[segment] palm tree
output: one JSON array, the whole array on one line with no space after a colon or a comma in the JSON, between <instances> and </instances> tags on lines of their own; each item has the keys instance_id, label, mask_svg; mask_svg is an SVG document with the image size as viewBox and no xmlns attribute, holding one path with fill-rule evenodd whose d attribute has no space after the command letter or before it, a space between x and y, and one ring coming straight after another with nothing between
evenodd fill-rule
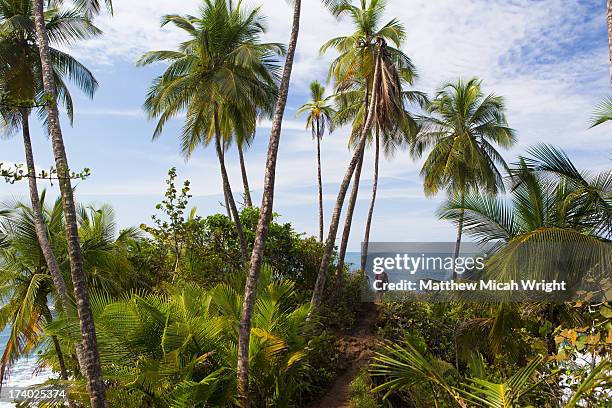
<instances>
[{"instance_id":1,"label":"palm tree","mask_svg":"<svg viewBox=\"0 0 612 408\"><path fill-rule=\"evenodd\" d=\"M306 127L311 129L313 139L316 139L317 145L317 173L318 187L319 209L319 241L323 242L324 219L323 212L323 191L321 169L321 141L327 128L332 132L332 120L335 113L334 109L330 102L334 96L325 97L325 88L317 81L313 81L310 85L311 97L311 101L299 108L297 112L297 115L308 112Z\"/></svg>"},{"instance_id":2,"label":"palm tree","mask_svg":"<svg viewBox=\"0 0 612 408\"><path fill-rule=\"evenodd\" d=\"M340 215L346 193L354 171L362 157L368 137L374 125L380 128L382 132L392 131L397 128L397 124L405 121L405 112L402 99L402 92L403 80L397 65L396 54L388 49L385 39L380 37L376 39L375 67L372 79L372 92L369 98L369 103L354 154L342 181L332 216L329 232L311 301L312 312L316 311L321 305L328 269L332 256L339 223Z\"/></svg>"},{"instance_id":3,"label":"palm tree","mask_svg":"<svg viewBox=\"0 0 612 408\"><path fill-rule=\"evenodd\" d=\"M522 406L519 401L529 393L534 387L543 382L543 380L534 381L535 372L543 366L544 360L542 356L535 357L524 367L520 369L502 383L495 383L480 377L486 375L486 369L480 355L480 366L478 370L479 376L470 377L459 386L450 385L445 374L453 370L453 366L447 362L421 352L413 345L408 343L404 346L393 344L385 345L382 352L378 352L370 369L372 374L377 377L382 377L384 382L372 391L378 391L387 390L386 398L393 392L405 391L422 384L428 384L434 389L439 389L451 398L459 406L465 408L469 406L498 407L515 407Z\"/></svg>"},{"instance_id":4,"label":"palm tree","mask_svg":"<svg viewBox=\"0 0 612 408\"><path fill-rule=\"evenodd\" d=\"M353 121L353 128L351 140L354 144L359 138L360 130L363 125L370 95L372 91L372 81L375 65L376 39L381 38L397 47L387 46L387 53L394 62L400 78L407 83L412 83L416 76L414 67L411 61L399 48L405 37L405 30L402 24L394 19L381 26L381 21L387 2L376 0L367 1L362 0L358 7L347 1L335 9L335 13L339 16L348 16L356 29L351 35L334 38L330 40L321 47L321 54L332 48L337 50L339 54L330 67L329 76L334 78L338 94L345 94L348 101L341 109L345 109L347 113L341 114L341 122ZM352 224L352 219L358 195L360 182L363 157L360 157L354 171L353 188L350 197L339 251L338 270L342 270L344 266L344 261Z\"/></svg>"},{"instance_id":5,"label":"palm tree","mask_svg":"<svg viewBox=\"0 0 612 408\"><path fill-rule=\"evenodd\" d=\"M457 224L463 220L466 233L482 243L498 243L495 254L487 260L487 273L494 279L505 281L512 279L525 279L525 261L530 260L530 277L553 279L560 276L569 283L582 276L575 275L598 266L605 269L606 263L592 264L601 258L610 262L612 255L605 241L612 237L612 172L608 171L593 175L578 170L563 152L549 145L538 145L528 150L530 156L522 158L512 174L515 183L511 201L473 193L466 195L463 201L452 197L440 210L441 218L450 220ZM568 260L563 267L548 265L550 259L558 256ZM534 253L539 250L547 253Z\"/></svg>"},{"instance_id":6,"label":"palm tree","mask_svg":"<svg viewBox=\"0 0 612 408\"><path fill-rule=\"evenodd\" d=\"M79 318L82 340L80 361L85 368L84 373L88 386L88 390L92 407L97 408L106 406L106 402L97 348L94 322L89 305L89 301L79 242L76 214L73 192L69 175L69 167L64 145L57 104L58 100L61 96L53 68L53 61L49 41L50 36L45 23L44 0L33 0L34 25L36 41L38 45L44 94L49 98L50 102L46 104L49 132L51 137L66 223L66 233L70 257L71 273ZM99 9L99 4L97 0L77 1L78 6L87 7L87 11L94 15ZM105 0L106 4L110 6L111 0Z\"/></svg>"},{"instance_id":7,"label":"palm tree","mask_svg":"<svg viewBox=\"0 0 612 408\"><path fill-rule=\"evenodd\" d=\"M250 408L249 390L248 386L249 346L251 331L251 321L257 296L257 284L263 261L265 243L272 215L274 194L276 165L282 127L282 121L286 105L300 27L301 0L292 0L293 6L293 17L289 43L279 90L279 94L274 111L266 161L262 197L262 201L248 273L245 286L239 335L237 371L238 391L242 408ZM344 0L322 0L325 5L333 10Z\"/></svg>"},{"instance_id":8,"label":"palm tree","mask_svg":"<svg viewBox=\"0 0 612 408\"><path fill-rule=\"evenodd\" d=\"M361 261L360 270L365 273L372 220L377 196L379 173L380 152L382 147L386 157L392 158L398 150L403 150L410 146L413 141L418 131L418 126L411 113L406 109L403 116L403 121L399 123L395 130L381 134L379 127L375 129L374 146L375 151L374 166L374 170L371 199L367 217L361 254ZM423 109L428 103L428 98L423 92L407 90L402 92L405 104L416 104Z\"/></svg>"},{"instance_id":9,"label":"palm tree","mask_svg":"<svg viewBox=\"0 0 612 408\"><path fill-rule=\"evenodd\" d=\"M450 399L450 402L464 408L474 406L496 408L528 406L528 398L538 386L544 386L548 380L553 380L558 374L558 369L546 374L547 364L543 356L539 355L531 359L527 364L499 382L499 376L488 372L482 356L476 352L470 367L471 376L462 378L460 385L452 385L448 380L454 368L451 364L419 349L408 342L402 345L392 343L385 345L381 351L377 352L370 367L370 374L381 379L382 383L371 391L387 391L383 397L383 401L395 392L404 392L412 390L419 390L420 385L430 385L435 398L440 398L435 390L439 390ZM563 406L572 407L581 406L584 397L592 393L598 388L605 389L610 383L609 371L612 365L608 359L603 358L577 386L571 395L566 395L567 403ZM439 401L433 401L436 407ZM543 371L537 375L538 371Z\"/></svg>"},{"instance_id":10,"label":"palm tree","mask_svg":"<svg viewBox=\"0 0 612 408\"><path fill-rule=\"evenodd\" d=\"M462 201L469 190L480 189L492 195L504 190L503 178L497 166L507 169L505 161L493 144L509 149L515 142L515 131L508 127L505 115L505 107L503 98L493 95L485 96L481 89L481 82L475 78L466 82L459 80L455 83L447 83L440 89L428 108L427 116L422 118L422 127L412 148L412 154L417 157L421 156L426 149L432 148L421 170L424 181L425 195L436 195L442 188ZM457 238L454 253L455 258L459 255L463 226L462 216L457 225ZM453 280L458 276L453 269Z\"/></svg>"},{"instance_id":11,"label":"palm tree","mask_svg":"<svg viewBox=\"0 0 612 408\"><path fill-rule=\"evenodd\" d=\"M74 300L62 298L54 288L51 269L44 259L42 246L37 236L35 210L24 203L18 202L7 207L0 219L0 233L9 244L0 249L0 295L7 301L0 311L2 329L10 324L10 334L0 361L0 384L9 373L14 363L19 357L31 354L41 343L45 336L44 327L55 319L67 317L76 318ZM109 293L116 293L138 287L132 280L133 270L122 248L126 240L136 237L132 229L120 232L117 239L113 214L108 206L97 208L79 207L79 235L89 287ZM62 206L59 200L51 206L45 205L45 195L44 191L39 200L41 217L62 278L68 263L68 257ZM79 342L69 343L63 348L53 334L51 338L61 378L68 381L68 359L63 356L73 356L77 344L76 357L80 358ZM55 316L51 313L50 300L56 310L65 310L61 316Z\"/></svg>"},{"instance_id":12,"label":"palm tree","mask_svg":"<svg viewBox=\"0 0 612 408\"><path fill-rule=\"evenodd\" d=\"M21 204L17 204L13 208L9 208L0 219L0 230L8 245L0 250L0 268L2 279L0 289L3 299L7 300L0 310L2 329L10 325L10 334L0 361L0 385L5 380L17 359L32 352L43 336L43 324L51 322L52 315L47 296L56 296L58 309L70 312L70 305L66 291L61 295L59 290L53 291L55 277L51 278L52 272L44 257L44 250L39 240L37 223L47 221L50 228L61 224L61 211L57 205L50 211L46 210L43 216L40 207L36 211ZM56 337L52 337L62 380L68 380L68 374L63 353ZM65 284L58 266L60 281ZM44 194L36 203L44 202ZM49 245L49 237L45 236Z\"/></svg>"},{"instance_id":13,"label":"palm tree","mask_svg":"<svg viewBox=\"0 0 612 408\"><path fill-rule=\"evenodd\" d=\"M233 132L245 130L245 134L253 134L255 125L257 109L270 107L277 95L277 68L275 57L284 53L283 47L276 43L260 43L260 36L266 32L259 9L247 10L239 3L232 9L225 0L206 0L200 17L168 15L163 18L162 26L172 23L186 32L191 39L182 43L177 51L155 51L145 54L138 63L144 65L167 60L171 64L162 75L155 80L151 87L144 107L151 118L160 117L153 138L159 137L168 120L185 111L186 118L182 133L181 150L188 159L199 145L214 142L220 166L224 192L238 233L243 259L247 260L247 247L237 206L234 199L225 163L225 147Z\"/></svg>"},{"instance_id":14,"label":"palm tree","mask_svg":"<svg viewBox=\"0 0 612 408\"><path fill-rule=\"evenodd\" d=\"M63 306L68 307L66 286L51 248L42 217L29 126L29 116L32 109L39 103L35 99L43 94L39 51L36 45L31 1L25 0L16 2L4 2L0 4L0 21L4 22L0 43L6 64L1 68L0 87L4 93L4 100L0 110L5 130L10 137L15 128L21 127L24 144L29 186L37 237L40 243L45 260L49 267L58 295L62 300ZM71 95L64 81L65 76L91 98L97 87L97 83L91 72L71 56L51 47L54 74L57 80L58 92L71 120L73 119L73 107ZM67 43L99 34L99 30L85 17L75 11L62 11L54 10L46 14L46 28L56 42ZM43 113L42 105L37 107Z\"/></svg>"},{"instance_id":15,"label":"palm tree","mask_svg":"<svg viewBox=\"0 0 612 408\"><path fill-rule=\"evenodd\" d=\"M39 50L36 44L31 0L24 0L17 2L3 2L0 6L0 20L5 23L0 42L4 60L7 64L3 66L0 87L4 92L4 102L0 109L5 129L10 133L17 127L21 127L23 137L33 218L36 233L45 262L48 266L61 306L65 310L71 308L65 282L50 244L42 216L29 128L29 114L36 103L35 99L43 93ZM73 116L72 99L64 80L65 76L92 98L98 84L90 71L69 55L51 47L54 74L57 80L58 92L71 120ZM67 43L99 34L99 30L93 26L89 20L76 11L54 11L46 14L46 28L56 42ZM69 378L58 346L60 372L63 379ZM44 112L40 104L39 111Z\"/></svg>"}]
</instances>

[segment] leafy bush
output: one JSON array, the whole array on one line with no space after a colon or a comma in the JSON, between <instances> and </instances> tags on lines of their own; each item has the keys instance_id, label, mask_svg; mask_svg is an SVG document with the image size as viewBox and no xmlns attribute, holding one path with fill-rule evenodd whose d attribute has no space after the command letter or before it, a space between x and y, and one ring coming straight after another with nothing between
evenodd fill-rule
<instances>
[{"instance_id":1,"label":"leafy bush","mask_svg":"<svg viewBox=\"0 0 612 408\"><path fill-rule=\"evenodd\" d=\"M241 289L227 284L220 284L208 290L191 285L177 285L168 287L168 294L131 294L118 299L99 293L92 294L91 305L95 318L101 361L105 376L109 381L109 405L122 407L223 406L235 404L235 384L236 348L242 299ZM306 322L309 306L297 302L295 285L289 280L275 281L270 270L262 271L259 295L254 313L249 361L253 405L257 407L289 407L305 386L303 378L306 367ZM63 318L49 325L46 332L56 335L66 350L81 337L77 318ZM71 393L76 401L87 394L82 391Z\"/></svg>"}]
</instances>

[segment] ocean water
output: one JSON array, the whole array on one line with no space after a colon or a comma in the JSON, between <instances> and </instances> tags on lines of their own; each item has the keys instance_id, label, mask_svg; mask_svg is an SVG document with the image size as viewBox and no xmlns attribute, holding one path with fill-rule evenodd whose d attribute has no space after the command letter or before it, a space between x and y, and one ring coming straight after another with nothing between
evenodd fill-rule
<instances>
[{"instance_id":1,"label":"ocean water","mask_svg":"<svg viewBox=\"0 0 612 408\"><path fill-rule=\"evenodd\" d=\"M361 253L359 252L347 252L345 256L345 263L348 267L351 272L352 272L360 268L361 258Z\"/></svg>"},{"instance_id":2,"label":"ocean water","mask_svg":"<svg viewBox=\"0 0 612 408\"><path fill-rule=\"evenodd\" d=\"M16 363L11 371L9 379L4 385L4 387L26 387L42 383L53 375L50 370L44 370L41 372L35 372L37 367L36 355L34 355L29 358L23 358L16 362ZM9 337L10 328L7 328L0 333L0 350L4 351L5 346ZM9 402L0 401L0 408L13 408L15 405Z\"/></svg>"}]
</instances>

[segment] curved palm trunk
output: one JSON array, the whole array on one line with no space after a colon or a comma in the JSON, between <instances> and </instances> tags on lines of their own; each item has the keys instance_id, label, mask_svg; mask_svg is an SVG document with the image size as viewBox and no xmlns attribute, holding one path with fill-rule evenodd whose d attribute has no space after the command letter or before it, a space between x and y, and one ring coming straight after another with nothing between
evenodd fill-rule
<instances>
[{"instance_id":1,"label":"curved palm trunk","mask_svg":"<svg viewBox=\"0 0 612 408\"><path fill-rule=\"evenodd\" d=\"M26 109L22 109L20 112L22 119L22 129L28 177L29 188L36 234L40 245L42 254L49 269L61 305L64 310L68 309L69 305L68 295L66 285L48 238L46 228L43 221L42 212L36 178L36 171L29 129L29 115ZM68 375L63 356L56 336L51 336L58 359L60 370L60 375L63 380L68 380ZM47 320L51 320L50 314Z\"/></svg>"},{"instance_id":2,"label":"curved palm trunk","mask_svg":"<svg viewBox=\"0 0 612 408\"><path fill-rule=\"evenodd\" d=\"M376 200L378 183L379 173L380 144L379 133L377 129L375 137L375 155L374 172L374 176L371 201L367 219L361 256L361 263L360 267L363 275L365 274L366 262L367 264L368 247L370 235L371 224Z\"/></svg>"},{"instance_id":3,"label":"curved palm trunk","mask_svg":"<svg viewBox=\"0 0 612 408\"><path fill-rule=\"evenodd\" d=\"M233 218L236 228L239 240L242 258L245 264L248 258L246 242L237 207L234 199L225 164L224 156L221 139L221 135L219 125L218 113L215 113L215 145L220 165L225 198L231 212L231 218Z\"/></svg>"},{"instance_id":4,"label":"curved palm trunk","mask_svg":"<svg viewBox=\"0 0 612 408\"><path fill-rule=\"evenodd\" d=\"M249 185L248 178L244 156L242 145L237 144L238 151L242 177L244 192L245 207L250 208L253 206L252 201L251 193Z\"/></svg>"},{"instance_id":5,"label":"curved palm trunk","mask_svg":"<svg viewBox=\"0 0 612 408\"><path fill-rule=\"evenodd\" d=\"M608 35L609 55L610 63L611 81L612 83L612 0L607 0L607 23Z\"/></svg>"},{"instance_id":6,"label":"curved palm trunk","mask_svg":"<svg viewBox=\"0 0 612 408\"><path fill-rule=\"evenodd\" d=\"M240 401L243 408L250 407L248 376L248 362L251 323L257 292L257 285L260 271L263 260L265 242L273 209L276 164L282 127L282 120L284 115L299 32L301 8L301 0L294 0L293 20L291 34L282 78L279 90L279 94L272 123L265 173L261 206L249 270L245 286L239 333L237 372L237 384Z\"/></svg>"},{"instance_id":7,"label":"curved palm trunk","mask_svg":"<svg viewBox=\"0 0 612 408\"><path fill-rule=\"evenodd\" d=\"M71 272L82 338L81 351L81 361L92 408L106 408L105 388L103 383L94 322L90 307L87 286L78 234L78 227L73 192L69 175L69 169L63 139L56 100L56 88L44 18L43 0L33 0L36 36L39 48L44 89L45 93L51 97L51 102L47 104L48 124L51 137L58 176L66 227L66 233Z\"/></svg>"},{"instance_id":8,"label":"curved palm trunk","mask_svg":"<svg viewBox=\"0 0 612 408\"><path fill-rule=\"evenodd\" d=\"M465 211L464 206L465 196L464 192L461 192L461 199L462 207L460 211L457 231L457 235L453 259L453 280L457 280L457 274L454 267L455 262L459 255L462 236L462 232L464 221L464 217Z\"/></svg>"},{"instance_id":9,"label":"curved palm trunk","mask_svg":"<svg viewBox=\"0 0 612 408\"><path fill-rule=\"evenodd\" d=\"M359 191L361 174L365 153L365 148L360 157L354 172L354 179L348 207L339 251L338 270L338 274L342 274L344 268L346 252L350 235L352 224L353 215L357 200Z\"/></svg>"},{"instance_id":10,"label":"curved palm trunk","mask_svg":"<svg viewBox=\"0 0 612 408\"><path fill-rule=\"evenodd\" d=\"M369 104L364 125L362 129L356 150L350 162L340 187L332 217L324 252L311 300L311 313L315 312L321 305L328 270L332 257L341 214L342 208L350 182L356 167L364 151L367 137L373 125L376 99L377 99L376 82L380 72L380 60L377 56L374 74L373 92Z\"/></svg>"},{"instance_id":11,"label":"curved palm trunk","mask_svg":"<svg viewBox=\"0 0 612 408\"><path fill-rule=\"evenodd\" d=\"M68 309L69 305L67 288L51 246L43 220L39 193L37 188L36 171L29 129L29 120L28 113L24 110L21 111L22 121L22 129L26 162L28 173L28 179L30 198L32 206L35 229L42 253L49 270L61 304L64 309Z\"/></svg>"},{"instance_id":12,"label":"curved palm trunk","mask_svg":"<svg viewBox=\"0 0 612 408\"><path fill-rule=\"evenodd\" d=\"M321 137L320 132L317 132L317 167L318 189L319 211L319 241L323 243L324 227L324 219L323 196L322 176L321 155Z\"/></svg>"}]
</instances>

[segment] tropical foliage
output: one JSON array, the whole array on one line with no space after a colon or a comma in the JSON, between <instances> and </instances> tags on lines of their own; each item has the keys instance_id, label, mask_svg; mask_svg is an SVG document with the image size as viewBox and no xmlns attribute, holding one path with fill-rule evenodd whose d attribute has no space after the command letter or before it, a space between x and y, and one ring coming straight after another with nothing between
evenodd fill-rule
<instances>
[{"instance_id":1,"label":"tropical foliage","mask_svg":"<svg viewBox=\"0 0 612 408\"><path fill-rule=\"evenodd\" d=\"M242 277L234 276L225 283L216 285L207 290L196 287L167 287L167 294L125 293L119 299L96 291L92 299L92 309L96 318L102 365L105 376L115 385L107 388L109 405L131 407L151 406L155 407L204 405L225 406L236 402L235 382L236 346L240 313ZM288 406L303 385L300 380L304 367L306 341L304 336L308 306L298 302L295 284L288 280L274 281L272 271L268 268L262 274L259 297L253 319L253 333L250 355L254 400L263 406ZM78 338L78 322L74 319L62 319L49 326L48 331L58 336L62 343L69 344Z\"/></svg>"},{"instance_id":2,"label":"tropical foliage","mask_svg":"<svg viewBox=\"0 0 612 408\"><path fill-rule=\"evenodd\" d=\"M149 223L119 231L111 206L76 203L71 180L88 178L89 170L76 174L68 165L59 108L74 120L73 85L91 98L99 86L91 71L63 50L70 45L102 34L92 21L104 9L113 14L112 1L0 0L0 124L6 137L22 131L26 163L7 170L0 162L0 176L12 183L27 180L31 200L0 204L0 326L7 338L0 360L0 385L6 383L20 358L34 357L40 369L51 369L52 377L34 388L61 386L69 396L58 405L105 407L283 407L330 406L330 391L347 390L332 401L360 408L391 407L592 407L612 405L612 280L612 172L580 170L563 150L547 144L533 145L509 165L502 151L516 146L516 133L509 123L504 97L485 93L481 79L447 81L431 96L413 89L419 76L406 50L407 29L399 19L389 18L386 0L323 0L332 16L350 23L352 31L324 42L320 54L332 53L326 85L314 79L310 86L310 100L298 109L316 142L318 198L318 239L298 232L273 211L277 160L300 29L302 1L292 0L293 17L288 45L264 41L268 33L263 9L232 0L201 0L197 15L163 15L161 27L173 26L185 37L174 49L146 52L137 65L163 65L163 72L152 81L143 106L149 118L158 121L152 138L160 137L172 119L181 119L180 151L187 160L212 143L217 156L227 214L205 213L190 205L192 185L170 168L165 191ZM454 257L458 257L463 233L476 241L487 255L483 271L467 270L461 281L563 280L571 289L552 297L511 298L503 295L485 302L454 293L445 304L416 301L414 296L381 297L369 304L369 281L365 273L382 159L424 158L421 173L425 195L448 194L437 215L458 227ZM332 131L346 140L351 154L325 231L322 152ZM368 147L372 147L374 170L359 274L344 264ZM261 208L253 205L245 158L264 118L272 121L264 172ZM30 117L34 111L50 136L56 168L37 175L30 132ZM244 206L234 197L226 158L236 147L244 191ZM610 99L599 105L590 123L595 127L612 119ZM59 185L59 197L53 202L37 185L43 178ZM341 239L336 242L343 210L346 214ZM20 406L39 406L33 399L19 402Z\"/></svg>"}]
</instances>

